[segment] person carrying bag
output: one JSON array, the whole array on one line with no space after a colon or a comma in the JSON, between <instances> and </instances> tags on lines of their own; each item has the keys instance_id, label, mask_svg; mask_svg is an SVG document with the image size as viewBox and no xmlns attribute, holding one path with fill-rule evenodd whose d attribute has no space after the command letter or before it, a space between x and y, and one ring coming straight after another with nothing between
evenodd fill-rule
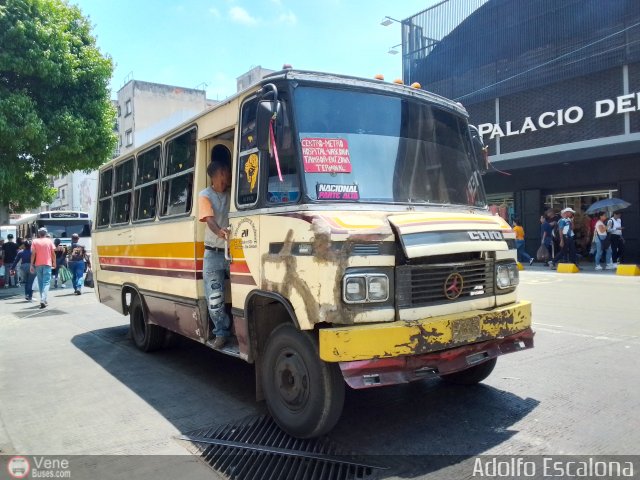
<instances>
[{"instance_id":1,"label":"person carrying bag","mask_svg":"<svg viewBox=\"0 0 640 480\"><path fill-rule=\"evenodd\" d=\"M79 234L72 234L72 242L68 261L68 265L72 275L72 285L74 289L74 294L80 295L83 284L85 270L89 271L92 269L84 246L79 243Z\"/></svg>"}]
</instances>

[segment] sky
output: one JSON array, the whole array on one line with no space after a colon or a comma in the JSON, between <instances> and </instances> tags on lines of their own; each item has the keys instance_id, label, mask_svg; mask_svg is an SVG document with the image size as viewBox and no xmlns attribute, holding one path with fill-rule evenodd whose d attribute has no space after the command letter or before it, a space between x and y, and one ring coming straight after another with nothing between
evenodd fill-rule
<instances>
[{"instance_id":1,"label":"sky","mask_svg":"<svg viewBox=\"0 0 640 480\"><path fill-rule=\"evenodd\" d=\"M98 47L103 54L111 57L114 63L114 71L111 83L112 97L130 79L206 90L208 99L221 100L236 92L236 78L256 66L279 71L283 64L291 64L293 68L368 77L381 73L388 82L402 77L401 54L388 54L389 48L402 42L399 22L383 27L379 24L386 15L400 21L435 4L437 0L134 0L69 0L70 4L77 5L92 24Z\"/></svg>"}]
</instances>

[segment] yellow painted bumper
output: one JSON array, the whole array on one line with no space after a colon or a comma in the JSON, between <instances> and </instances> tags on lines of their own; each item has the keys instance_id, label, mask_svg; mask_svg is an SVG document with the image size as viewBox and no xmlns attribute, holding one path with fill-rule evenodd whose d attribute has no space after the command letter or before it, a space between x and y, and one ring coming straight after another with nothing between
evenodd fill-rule
<instances>
[{"instance_id":1,"label":"yellow painted bumper","mask_svg":"<svg viewBox=\"0 0 640 480\"><path fill-rule=\"evenodd\" d=\"M531 327L531 302L524 301L490 310L478 310L429 318L416 321L398 321L389 323L321 329L319 333L320 357L326 362L341 362L421 354L512 335Z\"/></svg>"}]
</instances>

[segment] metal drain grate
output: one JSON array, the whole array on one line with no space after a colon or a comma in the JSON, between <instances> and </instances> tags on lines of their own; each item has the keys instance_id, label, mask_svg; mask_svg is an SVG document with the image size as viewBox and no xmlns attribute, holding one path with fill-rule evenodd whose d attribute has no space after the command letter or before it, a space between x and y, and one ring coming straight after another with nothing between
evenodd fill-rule
<instances>
[{"instance_id":1,"label":"metal drain grate","mask_svg":"<svg viewBox=\"0 0 640 480\"><path fill-rule=\"evenodd\" d=\"M232 480L366 480L373 479L376 472L384 467L372 465L359 460L356 455L342 451L332 442L326 438L304 440L295 438L282 431L269 416L251 416L233 424L193 431L177 438L192 442L197 449L196 453L200 455L214 470Z\"/></svg>"}]
</instances>

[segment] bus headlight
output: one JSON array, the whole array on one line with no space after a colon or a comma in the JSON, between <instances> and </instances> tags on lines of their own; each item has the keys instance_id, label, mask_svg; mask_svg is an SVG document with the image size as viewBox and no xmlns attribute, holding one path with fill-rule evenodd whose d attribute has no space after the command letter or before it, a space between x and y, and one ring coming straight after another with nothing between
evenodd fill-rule
<instances>
[{"instance_id":1,"label":"bus headlight","mask_svg":"<svg viewBox=\"0 0 640 480\"><path fill-rule=\"evenodd\" d=\"M519 282L519 272L517 266L517 264L513 263L507 264L501 264L497 265L496 270L496 285L498 289L509 289L513 288L517 286Z\"/></svg>"},{"instance_id":2,"label":"bus headlight","mask_svg":"<svg viewBox=\"0 0 640 480\"><path fill-rule=\"evenodd\" d=\"M389 296L389 280L386 274L347 274L343 279L343 298L346 303L358 303L381 302L388 300Z\"/></svg>"}]
</instances>

